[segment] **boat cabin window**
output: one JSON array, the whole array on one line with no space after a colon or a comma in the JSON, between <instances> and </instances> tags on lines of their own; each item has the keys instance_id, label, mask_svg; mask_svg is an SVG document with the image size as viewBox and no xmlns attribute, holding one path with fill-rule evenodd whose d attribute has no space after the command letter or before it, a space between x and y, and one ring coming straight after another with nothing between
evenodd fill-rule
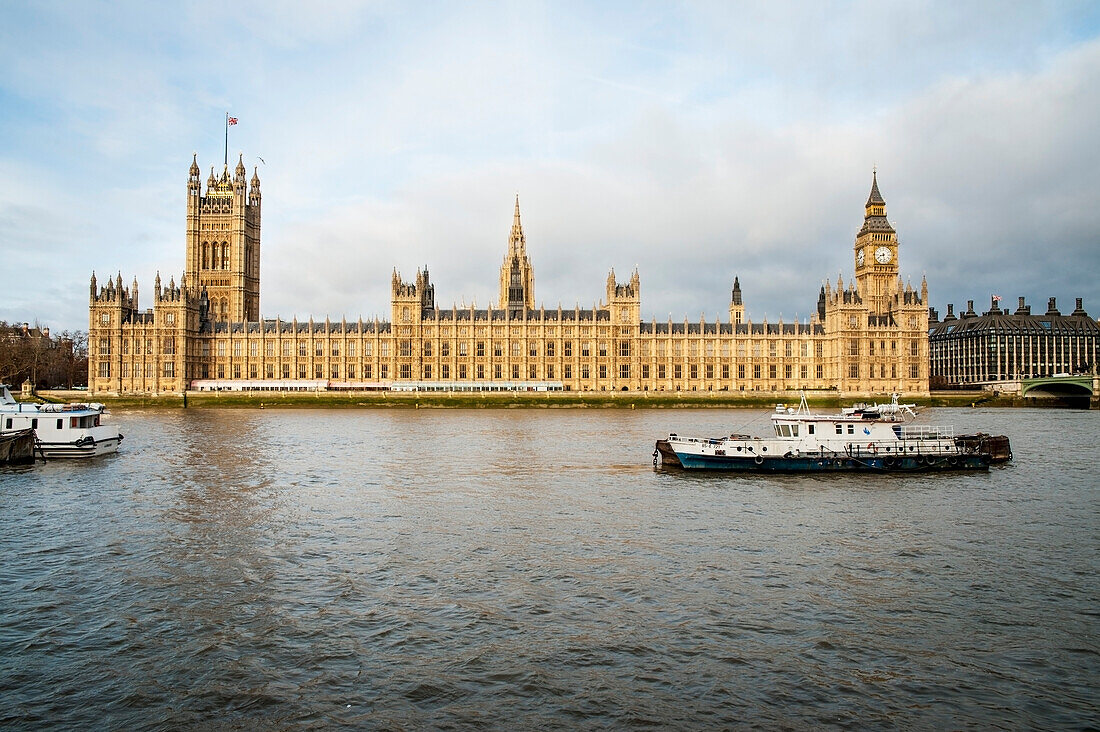
<instances>
[{"instance_id":1,"label":"boat cabin window","mask_svg":"<svg viewBox=\"0 0 1100 732\"><path fill-rule=\"evenodd\" d=\"M775 424L777 436L788 437L798 437L799 433L799 429L797 424Z\"/></svg>"},{"instance_id":2,"label":"boat cabin window","mask_svg":"<svg viewBox=\"0 0 1100 732\"><path fill-rule=\"evenodd\" d=\"M64 419L60 418L56 420L56 428L59 429L63 429L63 425Z\"/></svg>"},{"instance_id":3,"label":"boat cabin window","mask_svg":"<svg viewBox=\"0 0 1100 732\"><path fill-rule=\"evenodd\" d=\"M11 429L13 421L11 417L6 419L6 424L5 428L7 429Z\"/></svg>"},{"instance_id":4,"label":"boat cabin window","mask_svg":"<svg viewBox=\"0 0 1100 732\"><path fill-rule=\"evenodd\" d=\"M847 427L847 432L849 435L854 434L854 424L848 424Z\"/></svg>"},{"instance_id":5,"label":"boat cabin window","mask_svg":"<svg viewBox=\"0 0 1100 732\"><path fill-rule=\"evenodd\" d=\"M37 428L38 424L38 419L36 418L32 418L31 423L31 427L35 429Z\"/></svg>"},{"instance_id":6,"label":"boat cabin window","mask_svg":"<svg viewBox=\"0 0 1100 732\"><path fill-rule=\"evenodd\" d=\"M843 433L843 425L839 423L835 424L835 431L837 435L842 435Z\"/></svg>"},{"instance_id":7,"label":"boat cabin window","mask_svg":"<svg viewBox=\"0 0 1100 732\"><path fill-rule=\"evenodd\" d=\"M808 424L808 434L812 435L815 434L815 425L813 424Z\"/></svg>"}]
</instances>

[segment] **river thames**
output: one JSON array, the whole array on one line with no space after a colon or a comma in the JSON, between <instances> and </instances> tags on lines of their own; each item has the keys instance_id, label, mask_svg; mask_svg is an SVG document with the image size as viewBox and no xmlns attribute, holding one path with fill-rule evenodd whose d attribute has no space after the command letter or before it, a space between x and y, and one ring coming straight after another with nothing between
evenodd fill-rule
<instances>
[{"instance_id":1,"label":"river thames","mask_svg":"<svg viewBox=\"0 0 1100 732\"><path fill-rule=\"evenodd\" d=\"M204 410L115 413L126 438L117 456L0 471L0 726L6 729L607 728L1084 728L1100 726L1100 513L1096 411L926 409L920 421L1009 434L1016 460L987 473L927 476L754 477L692 474L652 467L653 442L669 432L704 436L763 431L768 421L764 410Z\"/></svg>"}]
</instances>

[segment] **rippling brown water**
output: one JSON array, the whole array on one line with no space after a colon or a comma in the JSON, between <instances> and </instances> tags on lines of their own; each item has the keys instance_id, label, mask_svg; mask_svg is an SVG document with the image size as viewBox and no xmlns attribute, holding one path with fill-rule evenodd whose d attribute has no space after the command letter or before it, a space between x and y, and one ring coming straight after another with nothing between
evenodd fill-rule
<instances>
[{"instance_id":1,"label":"rippling brown water","mask_svg":"<svg viewBox=\"0 0 1100 732\"><path fill-rule=\"evenodd\" d=\"M1100 725L1098 519L1095 440L1100 413L1032 410L933 410L928 421L1009 433L1017 463L979 475L888 477L739 477L654 470L650 460L653 441L670 431L706 435L766 426L759 411L195 411L115 414L127 438L119 455L81 464L59 462L0 473L0 726L7 728L534 728L812 726L899 728L1010 727L1077 728Z\"/></svg>"}]
</instances>

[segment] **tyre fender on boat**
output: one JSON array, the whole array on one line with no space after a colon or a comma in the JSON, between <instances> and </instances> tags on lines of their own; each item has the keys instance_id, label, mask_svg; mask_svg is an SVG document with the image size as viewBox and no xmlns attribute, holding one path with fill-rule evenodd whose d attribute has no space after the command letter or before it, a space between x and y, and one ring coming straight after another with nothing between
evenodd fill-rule
<instances>
[{"instance_id":1,"label":"tyre fender on boat","mask_svg":"<svg viewBox=\"0 0 1100 732\"><path fill-rule=\"evenodd\" d=\"M757 465L761 465L764 461L762 456L758 455L754 458L754 463Z\"/></svg>"}]
</instances>

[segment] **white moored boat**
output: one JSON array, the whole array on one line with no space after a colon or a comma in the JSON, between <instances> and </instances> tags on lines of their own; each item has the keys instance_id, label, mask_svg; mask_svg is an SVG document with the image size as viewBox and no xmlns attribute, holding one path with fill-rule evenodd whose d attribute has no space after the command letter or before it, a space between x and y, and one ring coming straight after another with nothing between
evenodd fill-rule
<instances>
[{"instance_id":1,"label":"white moored boat","mask_svg":"<svg viewBox=\"0 0 1100 732\"><path fill-rule=\"evenodd\" d=\"M1012 457L1008 437L984 434L956 435L951 427L906 424L915 414L914 405L899 404L895 393L890 404L851 407L831 415L810 413L804 395L797 410L780 405L771 416L774 434L763 438L737 434L719 438L694 438L672 434L666 439L657 441L653 461L690 469L761 472L822 472L845 471L900 472L955 470L985 470L993 463L1006 461Z\"/></svg>"},{"instance_id":2,"label":"white moored boat","mask_svg":"<svg viewBox=\"0 0 1100 732\"><path fill-rule=\"evenodd\" d=\"M35 452L45 458L85 458L116 452L123 437L116 426L102 423L106 410L103 404L93 403L49 404L20 403L15 400L6 385L0 385L0 436L33 428L36 436Z\"/></svg>"}]
</instances>

